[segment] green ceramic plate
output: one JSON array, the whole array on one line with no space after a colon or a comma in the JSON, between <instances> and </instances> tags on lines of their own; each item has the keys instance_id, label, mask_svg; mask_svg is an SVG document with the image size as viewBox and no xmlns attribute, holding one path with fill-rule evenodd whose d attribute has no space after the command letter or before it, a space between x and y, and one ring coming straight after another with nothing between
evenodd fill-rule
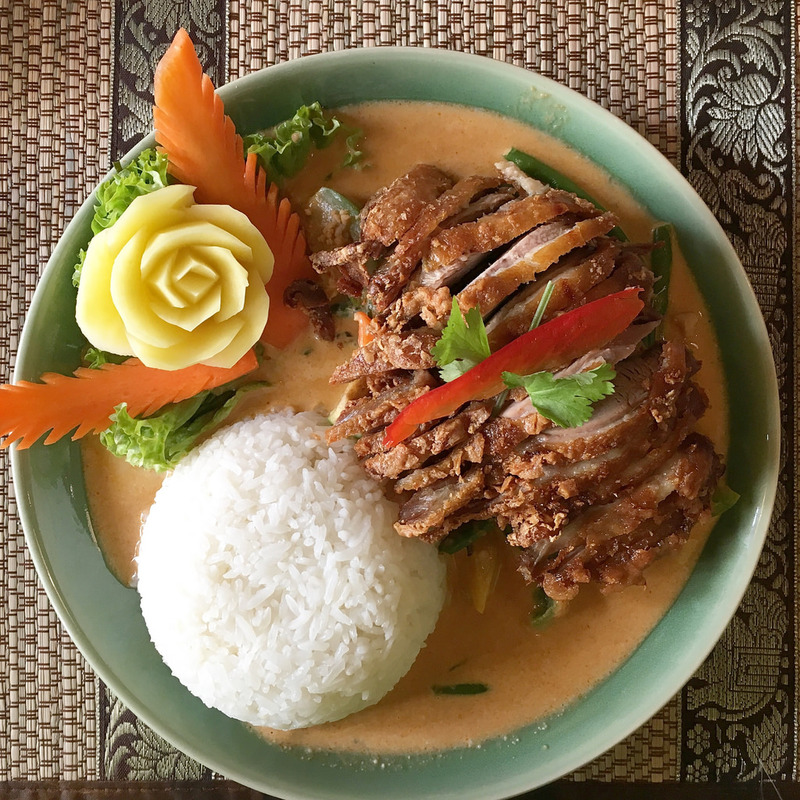
<instances>
[{"instance_id":1,"label":"green ceramic plate","mask_svg":"<svg viewBox=\"0 0 800 800\"><path fill-rule=\"evenodd\" d=\"M689 582L675 604L635 653L608 680L544 726L530 726L507 741L490 741L478 749L449 751L437 756L403 758L377 764L369 758L304 757L265 744L243 726L207 708L177 683L150 644L134 592L121 587L107 570L90 537L79 449L68 442L12 453L14 480L23 524L39 575L64 625L96 672L140 718L186 753L235 780L283 798L448 798L485 800L513 795L553 780L603 752L653 715L688 679L718 639L735 610L754 570L771 515L778 465L779 430L776 379L769 342L757 302L731 246L710 212L675 169L634 131L588 100L540 76L487 59L436 50L387 48L356 50L305 58L259 72L224 87L220 93L241 132L260 129L290 116L299 105L318 100L328 107L379 99L413 99L451 102L490 109L524 121L559 138L613 174L655 218L671 220L710 309L720 339L727 382L732 388L729 482L743 493L741 501L718 524ZM74 292L69 281L78 250L88 240L91 198L72 221L54 252L35 295L20 344L16 379L34 379L47 370L67 372L77 365L81 341L74 319Z\"/></svg>"}]
</instances>

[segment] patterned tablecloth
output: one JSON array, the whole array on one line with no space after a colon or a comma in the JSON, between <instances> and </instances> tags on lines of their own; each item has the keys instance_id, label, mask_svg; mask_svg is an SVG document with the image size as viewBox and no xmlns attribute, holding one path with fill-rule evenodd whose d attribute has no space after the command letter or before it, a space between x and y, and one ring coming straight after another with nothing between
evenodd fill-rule
<instances>
[{"instance_id":1,"label":"patterned tablecloth","mask_svg":"<svg viewBox=\"0 0 800 800\"><path fill-rule=\"evenodd\" d=\"M152 69L178 25L189 29L205 65L217 85L268 65L322 51L396 44L465 50L536 70L596 100L650 140L686 175L724 226L748 272L765 315L778 368L784 429L783 465L773 523L757 572L740 608L722 640L687 686L642 728L570 777L569 781L779 784L784 797L798 778L798 600L795 484L798 458L793 410L798 396L795 320L799 277L796 122L798 11L786 0L598 0L81 0L4 0L0 8L0 186L3 220L0 230L0 379L9 381L23 319L39 275L55 242L87 193L114 160L151 126ZM89 782L93 797L119 792L123 781L143 797L165 792L195 797L201 787L216 794L251 795L239 786L210 781L215 777L149 731L95 676L62 629L39 583L23 541L4 452L0 466L0 794L36 797L54 795L53 780L75 782L58 787L68 792ZM555 787L548 797L574 796ZM725 796L739 796L731 784Z\"/></svg>"}]
</instances>

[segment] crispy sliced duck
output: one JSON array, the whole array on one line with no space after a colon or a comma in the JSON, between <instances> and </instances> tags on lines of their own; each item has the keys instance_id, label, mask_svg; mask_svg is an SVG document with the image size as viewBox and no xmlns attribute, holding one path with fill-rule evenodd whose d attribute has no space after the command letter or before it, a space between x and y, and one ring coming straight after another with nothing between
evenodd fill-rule
<instances>
[{"instance_id":1,"label":"crispy sliced duck","mask_svg":"<svg viewBox=\"0 0 800 800\"><path fill-rule=\"evenodd\" d=\"M603 348L591 351L554 374L556 378L566 377L593 370L604 364L615 365L624 361L634 354L642 341L659 326L658 320L646 320L635 322L627 329ZM502 417L524 421L528 429L539 426L537 430L530 430L532 436L551 426L548 420L544 425L530 418L538 413L533 408L530 398L524 390L518 390L509 394L509 399L500 412Z\"/></svg>"},{"instance_id":2,"label":"crispy sliced duck","mask_svg":"<svg viewBox=\"0 0 800 800\"><path fill-rule=\"evenodd\" d=\"M520 554L520 572L557 599L571 598L589 580L609 587L641 581L641 570L665 549L681 541L710 504L710 496L722 470L711 444L693 432L708 403L694 376L699 366L681 342L662 342L646 350L643 340L660 322L652 308L653 276L646 259L651 246L622 243L608 235L616 223L615 217L570 194L526 179L513 164L500 164L500 176L467 178L452 184L424 167L403 177L370 201L361 218L367 222L365 241L314 259L321 269L343 269L340 280L371 302L371 338L334 375L334 380L351 381L349 399L328 435L330 440L356 435L355 451L368 473L400 504L397 532L435 543L468 521L494 519ZM555 379L586 372L602 364L616 365L615 392L594 404L592 417L579 427L560 428L536 410L526 390L519 386L487 400L468 402L448 417L424 422L412 437L389 449L385 445L385 430L405 406L443 382L431 352L449 318L454 294L463 313L476 307L487 320L487 335L492 353L527 332L549 281L553 289L544 312L544 321L628 287L638 287L646 309L615 339L561 367ZM403 218L392 223L392 208ZM420 203L422 186L430 198Z\"/></svg>"},{"instance_id":3,"label":"crispy sliced duck","mask_svg":"<svg viewBox=\"0 0 800 800\"><path fill-rule=\"evenodd\" d=\"M347 437L385 428L403 408L430 389L436 382L427 371L420 371L395 385L385 389L377 395L360 397L347 403L343 410L327 433L327 440L331 443Z\"/></svg>"},{"instance_id":4,"label":"crispy sliced duck","mask_svg":"<svg viewBox=\"0 0 800 800\"><path fill-rule=\"evenodd\" d=\"M443 452L451 450L475 433L490 416L492 404L488 402L477 402L471 404L455 416L445 420L431 429L408 440L387 451L376 453L364 461L364 466L371 475L379 479L395 479L404 472L417 469L431 458Z\"/></svg>"},{"instance_id":5,"label":"crispy sliced duck","mask_svg":"<svg viewBox=\"0 0 800 800\"><path fill-rule=\"evenodd\" d=\"M423 370L435 368L436 364L430 351L440 336L440 332L424 328L420 328L400 333L385 332L357 350L353 356L334 370L329 380L332 383L346 383L367 375L376 375L396 370Z\"/></svg>"},{"instance_id":6,"label":"crispy sliced duck","mask_svg":"<svg viewBox=\"0 0 800 800\"><path fill-rule=\"evenodd\" d=\"M435 543L441 540L448 532L461 524L461 520L457 516L457 512L469 502L479 496L484 486L484 474L480 466L474 466L461 477L449 477L415 493L401 506L395 528L402 536L419 538Z\"/></svg>"},{"instance_id":7,"label":"crispy sliced duck","mask_svg":"<svg viewBox=\"0 0 800 800\"><path fill-rule=\"evenodd\" d=\"M599 241L596 247L582 248L561 258L554 267L545 272L493 315L487 325L487 334L492 350L498 349L528 330L541 301L548 283L552 282L552 292L542 317L543 322L583 301L586 292L609 275L613 270L620 247L616 240L606 238Z\"/></svg>"},{"instance_id":8,"label":"crispy sliced duck","mask_svg":"<svg viewBox=\"0 0 800 800\"><path fill-rule=\"evenodd\" d=\"M462 210L449 217L443 224L442 228L450 228L462 224L475 221L485 215L492 213L511 201L517 198L519 194L518 190L509 186L499 186L498 188L477 198Z\"/></svg>"},{"instance_id":9,"label":"crispy sliced duck","mask_svg":"<svg viewBox=\"0 0 800 800\"><path fill-rule=\"evenodd\" d=\"M503 246L531 230L568 212L575 212L577 208L561 195L547 194L527 197L508 203L492 214L488 214L475 221L448 228L440 232L431 242L422 266L420 281L424 285L441 285L454 281L462 269L462 264L477 255L484 254Z\"/></svg>"},{"instance_id":10,"label":"crispy sliced duck","mask_svg":"<svg viewBox=\"0 0 800 800\"><path fill-rule=\"evenodd\" d=\"M524 172L514 163L505 159L503 159L495 163L495 168L512 184L518 187L523 194L532 195L542 194L552 189L549 186L536 179L529 176Z\"/></svg>"},{"instance_id":11,"label":"crispy sliced duck","mask_svg":"<svg viewBox=\"0 0 800 800\"><path fill-rule=\"evenodd\" d=\"M449 476L459 477L467 464L490 463L501 463L513 448L530 435L525 427L511 420L496 418L489 420L483 427L477 427L473 433L467 440L450 450L442 459L412 470L394 484L397 491L414 491L430 486L434 483Z\"/></svg>"},{"instance_id":12,"label":"crispy sliced duck","mask_svg":"<svg viewBox=\"0 0 800 800\"><path fill-rule=\"evenodd\" d=\"M489 176L472 176L459 181L451 188L446 190L421 210L412 226L402 235L393 251L371 278L367 290L367 297L377 311L384 311L399 295L430 246L431 238L448 219L468 207L474 199L501 185L501 178Z\"/></svg>"},{"instance_id":13,"label":"crispy sliced duck","mask_svg":"<svg viewBox=\"0 0 800 800\"><path fill-rule=\"evenodd\" d=\"M431 165L422 164L415 166L372 197L362 210L360 224L362 241L377 241L387 247L398 241L414 223L422 210L444 191L452 186L453 181L440 169Z\"/></svg>"},{"instance_id":14,"label":"crispy sliced duck","mask_svg":"<svg viewBox=\"0 0 800 800\"><path fill-rule=\"evenodd\" d=\"M359 296L370 280L369 263L379 257L385 249L381 243L376 241L360 241L348 244L334 250L320 252L312 254L311 263L316 272L323 274L331 273L335 270L339 275L337 286L339 292L352 296Z\"/></svg>"},{"instance_id":15,"label":"crispy sliced duck","mask_svg":"<svg viewBox=\"0 0 800 800\"><path fill-rule=\"evenodd\" d=\"M572 250L585 245L593 239L607 233L617 224L613 214L607 213L592 218L581 220L557 221L536 229L521 240L463 289L457 296L462 313L476 306L484 317L522 285L531 282L537 274L547 269Z\"/></svg>"},{"instance_id":16,"label":"crispy sliced duck","mask_svg":"<svg viewBox=\"0 0 800 800\"><path fill-rule=\"evenodd\" d=\"M384 322L385 330L401 331L413 320L419 317L426 326L435 330L441 330L445 325L452 307L452 297L448 287L434 288L417 285L413 287L409 287L388 310Z\"/></svg>"},{"instance_id":17,"label":"crispy sliced duck","mask_svg":"<svg viewBox=\"0 0 800 800\"><path fill-rule=\"evenodd\" d=\"M693 428L705 408L705 401L697 387L691 385L687 389L685 399L686 412L662 425L642 420L645 427L640 438L633 438L590 459L573 462L559 460L554 464L530 464L524 474L537 476L533 480L507 478L502 493L491 501L492 511L511 529L507 539L515 546L526 547L555 536L574 518L593 505L607 503L622 492L644 480L673 454Z\"/></svg>"},{"instance_id":18,"label":"crispy sliced duck","mask_svg":"<svg viewBox=\"0 0 800 800\"><path fill-rule=\"evenodd\" d=\"M540 584L551 597L558 600L572 599L581 585L595 580L607 587L641 581L641 570L656 557L661 547L672 543L672 537L683 538L702 515L708 512L711 494L721 473L720 460L709 440L697 434L691 434L672 457L647 479L610 503L592 508L569 524L557 538L544 541L522 551L519 568L526 580Z\"/></svg>"},{"instance_id":19,"label":"crispy sliced duck","mask_svg":"<svg viewBox=\"0 0 800 800\"><path fill-rule=\"evenodd\" d=\"M636 246L627 246L623 245L614 270L608 277L587 291L583 301L587 303L630 287L640 287L642 291L640 296L647 303L651 302L653 292L654 278L652 271L646 265L642 259L642 255L647 249Z\"/></svg>"},{"instance_id":20,"label":"crispy sliced duck","mask_svg":"<svg viewBox=\"0 0 800 800\"><path fill-rule=\"evenodd\" d=\"M697 370L697 363L683 345L668 341L660 348L653 348L645 356L627 360L618 367L614 393L597 403L590 420L580 427L574 428L549 427L529 443L529 452L558 453L565 459L572 461L590 458L615 446L628 437L635 435L641 418L651 418L657 421L675 417L678 399L686 383Z\"/></svg>"}]
</instances>

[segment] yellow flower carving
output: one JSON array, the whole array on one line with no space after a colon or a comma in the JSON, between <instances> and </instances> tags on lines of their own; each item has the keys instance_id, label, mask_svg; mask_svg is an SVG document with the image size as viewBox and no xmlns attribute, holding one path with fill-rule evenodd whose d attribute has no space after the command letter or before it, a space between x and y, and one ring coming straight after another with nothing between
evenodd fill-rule
<instances>
[{"instance_id":1,"label":"yellow flower carving","mask_svg":"<svg viewBox=\"0 0 800 800\"><path fill-rule=\"evenodd\" d=\"M229 368L257 342L269 315L269 298L264 285L272 275L273 256L265 240L245 215L229 206L194 204L192 186L173 185L136 198L113 226L97 234L89 244L81 273L75 318L90 344L112 353L137 356L146 365L162 369L178 369L198 363Z\"/></svg>"}]
</instances>

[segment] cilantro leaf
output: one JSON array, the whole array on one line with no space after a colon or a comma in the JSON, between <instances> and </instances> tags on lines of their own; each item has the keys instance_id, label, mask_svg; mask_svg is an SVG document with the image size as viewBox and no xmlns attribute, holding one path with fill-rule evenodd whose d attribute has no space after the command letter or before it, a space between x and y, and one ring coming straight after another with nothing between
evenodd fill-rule
<instances>
[{"instance_id":1,"label":"cilantro leaf","mask_svg":"<svg viewBox=\"0 0 800 800\"><path fill-rule=\"evenodd\" d=\"M577 427L586 422L591 416L593 403L614 392L614 387L612 381L616 374L611 365L603 364L593 370L557 379L551 372L540 372L527 376L522 376L508 372L503 372L503 380L509 388L522 387L526 389L533 405L539 413L561 427Z\"/></svg>"},{"instance_id":2,"label":"cilantro leaf","mask_svg":"<svg viewBox=\"0 0 800 800\"><path fill-rule=\"evenodd\" d=\"M431 353L440 369L441 379L447 382L454 380L491 355L487 334L479 309L474 307L468 311L465 317L462 313L456 299L453 298L452 310L441 337L432 349Z\"/></svg>"}]
</instances>

